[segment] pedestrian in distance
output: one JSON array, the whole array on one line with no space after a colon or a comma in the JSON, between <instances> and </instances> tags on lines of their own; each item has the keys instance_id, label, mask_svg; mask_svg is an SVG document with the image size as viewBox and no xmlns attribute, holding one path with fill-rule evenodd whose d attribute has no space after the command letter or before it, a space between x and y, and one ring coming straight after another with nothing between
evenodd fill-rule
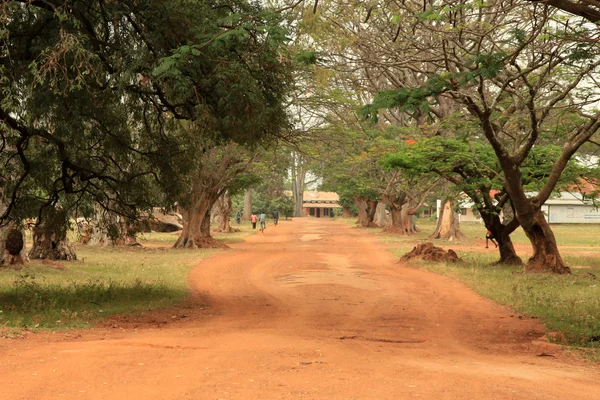
<instances>
[{"instance_id":1,"label":"pedestrian in distance","mask_svg":"<svg viewBox=\"0 0 600 400\"><path fill-rule=\"evenodd\" d=\"M273 212L273 215L274 225L277 226L279 217L279 213L277 209L276 208Z\"/></svg>"},{"instance_id":2,"label":"pedestrian in distance","mask_svg":"<svg viewBox=\"0 0 600 400\"><path fill-rule=\"evenodd\" d=\"M489 230L487 230L486 237L486 244L485 248L488 248L488 241L491 241L495 246L497 249L498 245L491 231Z\"/></svg>"},{"instance_id":3,"label":"pedestrian in distance","mask_svg":"<svg viewBox=\"0 0 600 400\"><path fill-rule=\"evenodd\" d=\"M251 216L252 229L256 229L257 217L255 213L254 212Z\"/></svg>"},{"instance_id":4,"label":"pedestrian in distance","mask_svg":"<svg viewBox=\"0 0 600 400\"><path fill-rule=\"evenodd\" d=\"M264 211L261 211L260 214L259 218L260 222L260 229L264 234L264 230L266 229L266 215Z\"/></svg>"},{"instance_id":5,"label":"pedestrian in distance","mask_svg":"<svg viewBox=\"0 0 600 400\"><path fill-rule=\"evenodd\" d=\"M237 210L236 216L235 218L238 225L241 223L241 211L239 210Z\"/></svg>"}]
</instances>

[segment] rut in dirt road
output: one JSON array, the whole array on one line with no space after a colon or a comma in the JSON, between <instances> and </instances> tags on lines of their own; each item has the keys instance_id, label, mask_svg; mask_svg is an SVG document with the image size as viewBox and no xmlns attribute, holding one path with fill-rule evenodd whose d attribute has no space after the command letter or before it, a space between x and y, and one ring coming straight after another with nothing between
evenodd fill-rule
<instances>
[{"instance_id":1,"label":"rut in dirt road","mask_svg":"<svg viewBox=\"0 0 600 400\"><path fill-rule=\"evenodd\" d=\"M158 329L151 324L125 325L126 330L95 330L80 332L81 340L59 335L21 341L0 341L0 367L6 399L113 399L392 399L587 399L600 398L598 367L576 363L565 356L538 357L532 341L545 333L538 321L509 318L510 311L485 300L451 279L399 264L374 237L363 230L333 221L304 218L267 227L266 231L248 237L244 243L234 245L232 250L203 261L190 274L190 285L194 291L192 299L173 312L187 316Z\"/></svg>"}]
</instances>

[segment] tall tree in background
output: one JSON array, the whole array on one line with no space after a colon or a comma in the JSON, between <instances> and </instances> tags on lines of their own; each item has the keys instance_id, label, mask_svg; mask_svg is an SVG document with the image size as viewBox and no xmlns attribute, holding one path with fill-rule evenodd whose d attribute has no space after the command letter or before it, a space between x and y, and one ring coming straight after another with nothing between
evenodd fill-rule
<instances>
[{"instance_id":1,"label":"tall tree in background","mask_svg":"<svg viewBox=\"0 0 600 400\"><path fill-rule=\"evenodd\" d=\"M405 47L405 57L421 62L423 74L427 79L424 84L379 93L367 113L374 115L377 108L393 108L410 112L414 110L433 114L432 104L443 100L453 102L464 110L463 117L472 119L480 128L471 140L484 138L493 150L502 172L503 186L514 207L516 217L530 240L534 251L526 266L526 271L570 272L559 253L554 236L541 210L541 205L550 197L569 161L581 146L591 139L600 126L600 113L592 108L600 95L589 88L600 63L597 41L598 31L586 29L579 23L568 22L545 7L534 7L512 2L479 3L466 1L459 4L441 1L428 3L424 11L421 2L404 2L394 12L398 18L387 20L390 26L397 25L397 20L403 21L396 39L413 47ZM556 133L553 140L562 147L549 173L542 178L539 193L529 197L522 178L528 157L532 157L534 148L551 133ZM575 113L579 118L564 118Z\"/></svg>"}]
</instances>

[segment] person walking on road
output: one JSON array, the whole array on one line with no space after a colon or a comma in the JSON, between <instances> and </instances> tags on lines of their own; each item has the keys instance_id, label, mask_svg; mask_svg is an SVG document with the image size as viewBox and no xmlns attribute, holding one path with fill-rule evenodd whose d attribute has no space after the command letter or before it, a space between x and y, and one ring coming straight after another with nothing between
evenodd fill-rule
<instances>
[{"instance_id":1,"label":"person walking on road","mask_svg":"<svg viewBox=\"0 0 600 400\"><path fill-rule=\"evenodd\" d=\"M259 218L260 220L260 229L264 234L264 229L266 229L266 213L265 215L264 211L261 211Z\"/></svg>"},{"instance_id":2,"label":"person walking on road","mask_svg":"<svg viewBox=\"0 0 600 400\"><path fill-rule=\"evenodd\" d=\"M236 220L236 221L238 225L241 223L241 211L239 210L237 210L236 217L235 216Z\"/></svg>"},{"instance_id":3,"label":"person walking on road","mask_svg":"<svg viewBox=\"0 0 600 400\"><path fill-rule=\"evenodd\" d=\"M257 218L256 214L253 213L251 216L252 229L256 229Z\"/></svg>"},{"instance_id":4,"label":"person walking on road","mask_svg":"<svg viewBox=\"0 0 600 400\"><path fill-rule=\"evenodd\" d=\"M277 209L276 208L273 212L273 215L274 225L277 226L279 217L279 213Z\"/></svg>"}]
</instances>

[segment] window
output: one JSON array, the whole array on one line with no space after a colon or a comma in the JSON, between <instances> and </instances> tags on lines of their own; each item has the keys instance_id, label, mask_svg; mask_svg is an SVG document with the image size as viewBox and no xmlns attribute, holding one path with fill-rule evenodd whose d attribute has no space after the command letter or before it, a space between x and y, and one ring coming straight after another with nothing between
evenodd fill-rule
<instances>
[{"instance_id":1,"label":"window","mask_svg":"<svg viewBox=\"0 0 600 400\"><path fill-rule=\"evenodd\" d=\"M465 208L461 208L461 215L466 216L467 214L467 209Z\"/></svg>"}]
</instances>

